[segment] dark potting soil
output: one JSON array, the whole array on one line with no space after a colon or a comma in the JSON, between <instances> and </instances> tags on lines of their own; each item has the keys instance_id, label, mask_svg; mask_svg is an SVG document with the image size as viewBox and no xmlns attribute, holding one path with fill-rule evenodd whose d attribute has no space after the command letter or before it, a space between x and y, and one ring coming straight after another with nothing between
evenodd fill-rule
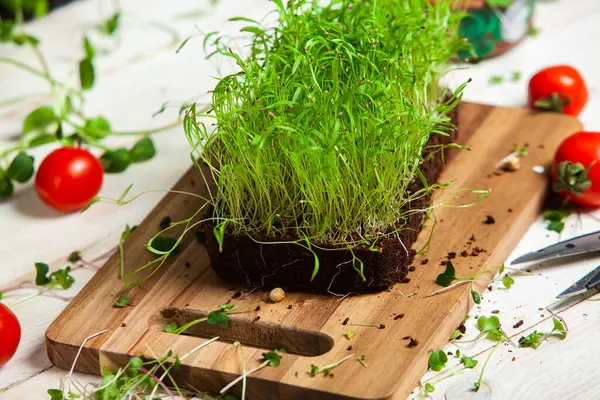
<instances>
[{"instance_id":1,"label":"dark potting soil","mask_svg":"<svg viewBox=\"0 0 600 400\"><path fill-rule=\"evenodd\" d=\"M76 0L48 0L48 11L51 11L57 8L73 2ZM11 11L5 8L0 4L0 16L2 20L14 19L14 13ZM24 19L27 20L31 19L33 16L32 12L24 11Z\"/></svg>"},{"instance_id":2,"label":"dark potting soil","mask_svg":"<svg viewBox=\"0 0 600 400\"><path fill-rule=\"evenodd\" d=\"M352 253L348 250L322 250L312 247L319 260L319 270L314 280L310 281L315 261L314 255L309 251L296 244L261 244L247 236L236 236L226 233L223 242L222 253L213 232L213 227L207 224L198 232L197 237L206 247L215 273L226 281L267 289L273 287L281 287L294 291L342 294L376 292L386 290L396 283L408 281L406 277L411 263L416 253L411 247L422 228L426 213L412 213L404 228L395 235L376 241L380 251L375 252L364 246L353 249L354 255L363 262L365 281L353 267ZM423 155L424 162L421 169L429 184L436 182L442 169L443 159L440 151L431 153L426 149ZM434 135L429 139L427 147L433 149L442 144L450 144L456 137L456 129L450 136ZM407 206L407 210L428 208L430 197L424 197L413 202ZM414 192L422 188L422 183L415 181L408 190ZM457 126L458 116L456 108L452 115L452 123ZM279 241L276 237L264 241ZM334 249L334 246L319 245L327 248ZM360 268L359 264L355 262L354 267Z\"/></svg>"}]
</instances>

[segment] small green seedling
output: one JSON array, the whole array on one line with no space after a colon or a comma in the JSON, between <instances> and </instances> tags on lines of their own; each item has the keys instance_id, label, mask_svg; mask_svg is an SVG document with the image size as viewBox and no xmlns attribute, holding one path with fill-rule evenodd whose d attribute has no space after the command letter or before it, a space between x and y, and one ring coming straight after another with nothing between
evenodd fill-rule
<instances>
[{"instance_id":1,"label":"small green seedling","mask_svg":"<svg viewBox=\"0 0 600 400\"><path fill-rule=\"evenodd\" d=\"M130 301L129 297L122 295L116 300L113 306L116 308L123 308L129 305L130 305Z\"/></svg>"},{"instance_id":2,"label":"small green seedling","mask_svg":"<svg viewBox=\"0 0 600 400\"><path fill-rule=\"evenodd\" d=\"M434 350L430 355L428 361L429 368L430 368L435 371L440 371L445 367L447 362L448 362L448 358L446 354L443 350Z\"/></svg>"}]
</instances>

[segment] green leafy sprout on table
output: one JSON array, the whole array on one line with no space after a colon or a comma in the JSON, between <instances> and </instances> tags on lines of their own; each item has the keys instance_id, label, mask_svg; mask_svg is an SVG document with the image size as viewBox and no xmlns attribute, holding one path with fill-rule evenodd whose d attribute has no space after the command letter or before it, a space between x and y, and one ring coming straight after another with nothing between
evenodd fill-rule
<instances>
[{"instance_id":1,"label":"green leafy sprout on table","mask_svg":"<svg viewBox=\"0 0 600 400\"><path fill-rule=\"evenodd\" d=\"M0 64L8 64L46 81L50 87L51 105L42 105L30 111L23 121L22 127L15 144L5 149L0 149L0 197L10 197L14 191L15 184L23 184L29 181L34 174L34 158L28 152L33 149L47 145L72 146L83 146L93 148L103 152L100 159L106 173L116 173L124 171L133 163L143 162L154 157L156 150L149 135L179 126L179 121L161 127L136 131L121 132L113 130L109 121L103 115L89 116L83 112L87 94L96 84L96 71L95 66L98 53L88 35L82 36L82 49L84 54L78 63L79 88L73 87L67 82L61 82L54 77L40 47L40 40L27 32L23 22L23 9L32 6L36 16L42 16L47 10L47 1L41 0L21 3L21 8L14 5L15 19L0 20L0 45L11 45L29 48L34 55L39 65L31 65L9 57L0 56ZM112 16L98 25L97 31L108 36L116 36L121 22L121 11L117 9ZM120 136L138 137L137 142L130 148L112 148L105 143L105 139ZM2 104L4 106L23 100L19 98Z\"/></svg>"}]
</instances>

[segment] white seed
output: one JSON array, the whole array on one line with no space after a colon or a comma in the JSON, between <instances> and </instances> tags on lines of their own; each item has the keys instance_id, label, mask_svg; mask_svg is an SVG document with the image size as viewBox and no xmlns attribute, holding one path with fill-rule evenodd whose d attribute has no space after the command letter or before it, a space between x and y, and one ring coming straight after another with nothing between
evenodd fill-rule
<instances>
[{"instance_id":1,"label":"white seed","mask_svg":"<svg viewBox=\"0 0 600 400\"><path fill-rule=\"evenodd\" d=\"M532 167L533 172L540 174L544 174L545 173L545 169L544 166L538 165Z\"/></svg>"},{"instance_id":2,"label":"white seed","mask_svg":"<svg viewBox=\"0 0 600 400\"><path fill-rule=\"evenodd\" d=\"M270 292L269 296L270 300L276 303L281 302L285 297L285 293L283 289L279 288L275 288Z\"/></svg>"},{"instance_id":3,"label":"white seed","mask_svg":"<svg viewBox=\"0 0 600 400\"><path fill-rule=\"evenodd\" d=\"M506 169L508 171L513 171L513 172L519 169L520 167L520 161L518 157L516 156L515 156L508 160L507 160L505 164L504 165L504 169Z\"/></svg>"}]
</instances>

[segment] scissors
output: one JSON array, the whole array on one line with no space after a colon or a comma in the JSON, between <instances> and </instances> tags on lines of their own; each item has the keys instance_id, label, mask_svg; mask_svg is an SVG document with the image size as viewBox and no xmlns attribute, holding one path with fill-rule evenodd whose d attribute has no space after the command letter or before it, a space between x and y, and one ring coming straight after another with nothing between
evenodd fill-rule
<instances>
[{"instance_id":1,"label":"scissors","mask_svg":"<svg viewBox=\"0 0 600 400\"><path fill-rule=\"evenodd\" d=\"M519 264L527 262L540 261L560 258L596 252L600 252L600 231L595 232L569 239L541 249L521 256L512 261L511 264ZM576 282L570 286L556 297L562 299L571 297L585 293L595 288L600 288L600 265Z\"/></svg>"}]
</instances>

